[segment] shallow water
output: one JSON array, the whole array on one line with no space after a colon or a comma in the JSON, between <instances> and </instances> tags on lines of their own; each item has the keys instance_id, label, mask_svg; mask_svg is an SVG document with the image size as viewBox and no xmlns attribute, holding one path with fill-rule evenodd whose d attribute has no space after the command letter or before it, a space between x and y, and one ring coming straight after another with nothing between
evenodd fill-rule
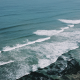
<instances>
[{"instance_id":1,"label":"shallow water","mask_svg":"<svg viewBox=\"0 0 80 80\"><path fill-rule=\"evenodd\" d=\"M79 47L78 43L80 42L80 1L78 0L77 1L69 0L71 1L57 0L56 1L52 0L48 1L44 0L45 1L39 0L41 1L33 0L35 1L29 0L16 0L10 0L4 1L6 0L1 0L0 3L0 80L14 80L19 78L25 75L30 73L30 71L35 71L39 67L43 68L43 67L47 66L52 63L55 62L58 57L62 54L71 50L75 49ZM77 56L79 57L80 55L78 54Z\"/></svg>"}]
</instances>

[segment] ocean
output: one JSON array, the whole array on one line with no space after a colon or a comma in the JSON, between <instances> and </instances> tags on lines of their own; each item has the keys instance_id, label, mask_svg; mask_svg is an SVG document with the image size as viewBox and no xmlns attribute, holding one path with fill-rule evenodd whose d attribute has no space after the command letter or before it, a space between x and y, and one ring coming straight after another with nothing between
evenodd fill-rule
<instances>
[{"instance_id":1,"label":"ocean","mask_svg":"<svg viewBox=\"0 0 80 80\"><path fill-rule=\"evenodd\" d=\"M18 79L23 76L28 74L32 71L36 71L39 67L42 68L43 68L55 62L59 56L71 50L73 50L79 48L80 38L80 0L39 0L16 0L0 0L0 80L14 80ZM77 55L80 59L80 54L76 54L76 57Z\"/></svg>"}]
</instances>

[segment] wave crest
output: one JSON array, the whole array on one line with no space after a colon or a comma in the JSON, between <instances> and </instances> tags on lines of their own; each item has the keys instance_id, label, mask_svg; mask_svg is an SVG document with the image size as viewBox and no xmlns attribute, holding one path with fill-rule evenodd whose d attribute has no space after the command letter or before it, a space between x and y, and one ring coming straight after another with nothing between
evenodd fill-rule
<instances>
[{"instance_id":1,"label":"wave crest","mask_svg":"<svg viewBox=\"0 0 80 80\"><path fill-rule=\"evenodd\" d=\"M25 44L17 44L16 46L12 47L8 46L4 47L2 51L9 51L14 50L14 49L23 47L28 45L33 44L37 42L42 42L46 40L49 40L51 38L49 37L45 38L44 38L36 40L35 41L29 42Z\"/></svg>"},{"instance_id":2,"label":"wave crest","mask_svg":"<svg viewBox=\"0 0 80 80\"><path fill-rule=\"evenodd\" d=\"M60 21L65 23L74 24L79 24L80 22L80 20L73 20L61 19L57 19Z\"/></svg>"},{"instance_id":3,"label":"wave crest","mask_svg":"<svg viewBox=\"0 0 80 80\"><path fill-rule=\"evenodd\" d=\"M65 28L61 28L61 30L38 30L35 32L33 33L37 35L41 35L52 36L58 34L64 31L64 30L70 28L68 27L63 27Z\"/></svg>"}]
</instances>

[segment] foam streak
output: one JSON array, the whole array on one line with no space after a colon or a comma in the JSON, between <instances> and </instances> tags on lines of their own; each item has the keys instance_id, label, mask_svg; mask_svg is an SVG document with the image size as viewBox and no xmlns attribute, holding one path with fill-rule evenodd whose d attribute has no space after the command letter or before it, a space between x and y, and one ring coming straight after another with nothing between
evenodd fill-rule
<instances>
[{"instance_id":1,"label":"foam streak","mask_svg":"<svg viewBox=\"0 0 80 80\"><path fill-rule=\"evenodd\" d=\"M38 40L26 43L27 44L17 44L16 46L12 47L7 46L3 48L3 51L9 51L14 50L14 49L23 47L28 45L33 44L37 42L42 42L51 38L49 37L45 38L39 39Z\"/></svg>"},{"instance_id":2,"label":"foam streak","mask_svg":"<svg viewBox=\"0 0 80 80\"><path fill-rule=\"evenodd\" d=\"M13 62L15 61L10 60L12 61L4 62L0 62L0 65L3 65L8 64Z\"/></svg>"}]
</instances>

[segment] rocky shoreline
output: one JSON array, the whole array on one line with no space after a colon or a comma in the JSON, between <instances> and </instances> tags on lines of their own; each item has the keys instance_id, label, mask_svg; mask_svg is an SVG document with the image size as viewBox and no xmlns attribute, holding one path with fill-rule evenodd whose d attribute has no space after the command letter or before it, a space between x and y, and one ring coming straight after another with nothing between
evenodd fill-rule
<instances>
[{"instance_id":1,"label":"rocky shoreline","mask_svg":"<svg viewBox=\"0 0 80 80\"><path fill-rule=\"evenodd\" d=\"M44 68L38 68L38 70L34 72L32 72L28 75L26 75L22 77L19 79L16 80L80 80L80 65L78 61L76 60L78 59L74 59L76 58L72 56L72 53L71 55L69 51L68 53L63 54L59 57L58 58L56 62L51 64L48 66Z\"/></svg>"}]
</instances>

